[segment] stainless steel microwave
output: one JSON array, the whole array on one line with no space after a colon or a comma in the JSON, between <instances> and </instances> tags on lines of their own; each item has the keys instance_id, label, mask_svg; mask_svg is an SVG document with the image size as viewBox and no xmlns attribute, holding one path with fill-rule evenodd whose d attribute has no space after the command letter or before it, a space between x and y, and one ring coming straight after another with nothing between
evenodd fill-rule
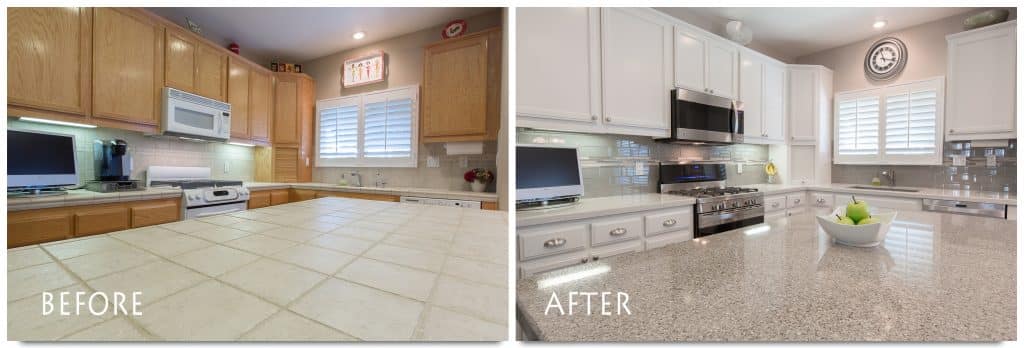
<instances>
[{"instance_id":1,"label":"stainless steel microwave","mask_svg":"<svg viewBox=\"0 0 1024 348\"><path fill-rule=\"evenodd\" d=\"M694 144L730 144L743 142L743 111L741 102L713 95L679 88L671 91L671 137L657 140L661 141Z\"/></svg>"}]
</instances>

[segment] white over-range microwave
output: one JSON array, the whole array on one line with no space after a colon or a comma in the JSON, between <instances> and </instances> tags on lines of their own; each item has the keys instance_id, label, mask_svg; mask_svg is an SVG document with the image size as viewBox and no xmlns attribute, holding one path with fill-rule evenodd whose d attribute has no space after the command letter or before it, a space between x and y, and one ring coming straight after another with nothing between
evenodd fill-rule
<instances>
[{"instance_id":1,"label":"white over-range microwave","mask_svg":"<svg viewBox=\"0 0 1024 348\"><path fill-rule=\"evenodd\" d=\"M163 118L163 134L173 136L211 140L227 140L230 136L231 121L230 117L231 111L231 105L220 101L185 92L165 86L163 96L164 107Z\"/></svg>"}]
</instances>

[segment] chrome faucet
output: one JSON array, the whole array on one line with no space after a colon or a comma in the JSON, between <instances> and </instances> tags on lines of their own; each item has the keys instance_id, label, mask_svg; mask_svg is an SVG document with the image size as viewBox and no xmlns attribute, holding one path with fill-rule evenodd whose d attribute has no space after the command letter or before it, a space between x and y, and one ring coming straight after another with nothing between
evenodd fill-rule
<instances>
[{"instance_id":1,"label":"chrome faucet","mask_svg":"<svg viewBox=\"0 0 1024 348\"><path fill-rule=\"evenodd\" d=\"M386 184L386 180L382 177L382 174L379 169L376 173L375 187L382 188L384 188Z\"/></svg>"},{"instance_id":2,"label":"chrome faucet","mask_svg":"<svg viewBox=\"0 0 1024 348\"><path fill-rule=\"evenodd\" d=\"M879 176L886 177L889 181L889 185L890 187L895 186L896 182L895 181L895 171L891 168L886 168L888 169L884 169L879 172Z\"/></svg>"},{"instance_id":3,"label":"chrome faucet","mask_svg":"<svg viewBox=\"0 0 1024 348\"><path fill-rule=\"evenodd\" d=\"M361 175L357 172L353 172L349 173L349 176L355 179L350 185L353 186L358 187L362 187L361 179Z\"/></svg>"}]
</instances>

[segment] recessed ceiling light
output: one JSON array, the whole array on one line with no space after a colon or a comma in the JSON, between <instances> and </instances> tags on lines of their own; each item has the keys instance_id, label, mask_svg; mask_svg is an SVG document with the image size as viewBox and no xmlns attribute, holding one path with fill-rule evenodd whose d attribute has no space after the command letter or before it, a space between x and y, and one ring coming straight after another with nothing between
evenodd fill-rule
<instances>
[{"instance_id":1,"label":"recessed ceiling light","mask_svg":"<svg viewBox=\"0 0 1024 348\"><path fill-rule=\"evenodd\" d=\"M365 36L365 32L360 31L353 34L352 37L357 40L363 39Z\"/></svg>"},{"instance_id":2,"label":"recessed ceiling light","mask_svg":"<svg viewBox=\"0 0 1024 348\"><path fill-rule=\"evenodd\" d=\"M875 29L879 29L885 27L887 23L887 21L885 20L878 20L874 22L873 26Z\"/></svg>"}]
</instances>

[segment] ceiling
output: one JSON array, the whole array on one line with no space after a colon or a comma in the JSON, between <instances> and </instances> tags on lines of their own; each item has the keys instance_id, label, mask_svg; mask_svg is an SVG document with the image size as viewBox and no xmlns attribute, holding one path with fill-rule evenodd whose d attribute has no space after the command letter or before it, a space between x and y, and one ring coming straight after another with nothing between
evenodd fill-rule
<instances>
[{"instance_id":1,"label":"ceiling","mask_svg":"<svg viewBox=\"0 0 1024 348\"><path fill-rule=\"evenodd\" d=\"M661 11L701 27L717 34L724 34L725 24L731 20L741 20L753 30L753 41L749 46L779 59L791 62L797 57L856 42L882 34L967 12L976 9L968 7L952 8L896 8L874 7L844 8L787 8L722 7L718 8L656 8ZM885 19L889 23L882 29L873 29L872 24L879 19Z\"/></svg>"},{"instance_id":2,"label":"ceiling","mask_svg":"<svg viewBox=\"0 0 1024 348\"><path fill-rule=\"evenodd\" d=\"M240 46L241 55L259 64L268 64L271 59L277 58L284 62L303 63L329 54L445 24L450 20L474 16L495 9L482 7L474 8L397 8L337 8L226 8L196 7L174 8L147 8L156 14L184 27L186 16L202 27L202 36L225 47L233 41ZM367 36L361 40L354 40L351 34L363 30Z\"/></svg>"}]
</instances>

